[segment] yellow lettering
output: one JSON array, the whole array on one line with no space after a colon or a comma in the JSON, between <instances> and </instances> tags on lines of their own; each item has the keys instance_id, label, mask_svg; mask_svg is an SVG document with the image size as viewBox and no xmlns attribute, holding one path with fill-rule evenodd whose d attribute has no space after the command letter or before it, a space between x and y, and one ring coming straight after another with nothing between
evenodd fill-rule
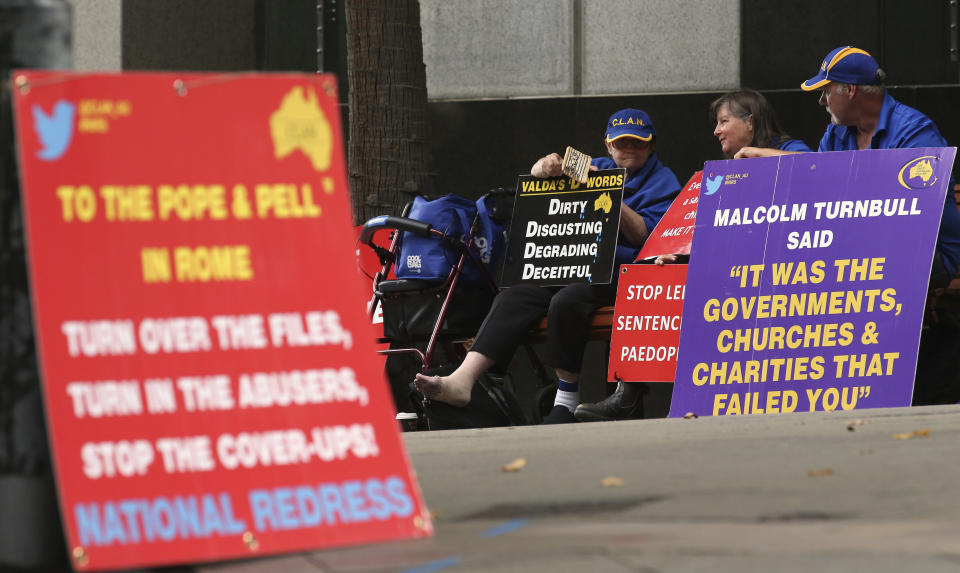
<instances>
[{"instance_id":1,"label":"yellow lettering","mask_svg":"<svg viewBox=\"0 0 960 573\"><path fill-rule=\"evenodd\" d=\"M703 314L704 320L708 322L715 322L719 320L720 316L720 304L718 299L713 298L706 301L704 305Z\"/></svg>"},{"instance_id":2,"label":"yellow lettering","mask_svg":"<svg viewBox=\"0 0 960 573\"><path fill-rule=\"evenodd\" d=\"M105 207L105 216L108 221L148 221L153 220L154 216L152 190L148 185L122 186L107 185L100 188L99 193Z\"/></svg>"},{"instance_id":3,"label":"yellow lettering","mask_svg":"<svg viewBox=\"0 0 960 573\"><path fill-rule=\"evenodd\" d=\"M229 245L209 247L204 246L194 247L181 246L174 249L174 261L176 269L176 281L181 282L236 281L247 281L253 279L253 271L250 259L250 248L246 245Z\"/></svg>"},{"instance_id":4,"label":"yellow lettering","mask_svg":"<svg viewBox=\"0 0 960 573\"><path fill-rule=\"evenodd\" d=\"M834 261L834 265L837 269L836 280L838 282L843 282L845 274L846 267L850 264L851 260L849 259L838 259Z\"/></svg>"},{"instance_id":5,"label":"yellow lettering","mask_svg":"<svg viewBox=\"0 0 960 573\"><path fill-rule=\"evenodd\" d=\"M779 413L779 402L781 391L772 391L767 393L766 400L765 413Z\"/></svg>"},{"instance_id":6,"label":"yellow lettering","mask_svg":"<svg viewBox=\"0 0 960 573\"><path fill-rule=\"evenodd\" d=\"M780 409L780 412L785 413L795 412L798 401L798 395L796 391L788 390L782 392L782 401Z\"/></svg>"},{"instance_id":7,"label":"yellow lettering","mask_svg":"<svg viewBox=\"0 0 960 573\"><path fill-rule=\"evenodd\" d=\"M161 185L157 190L159 216L161 220L167 220L174 216L182 220L202 220L206 218L213 220L219 220L226 219L228 213L226 203L225 188L221 185L176 185Z\"/></svg>"},{"instance_id":8,"label":"yellow lettering","mask_svg":"<svg viewBox=\"0 0 960 573\"><path fill-rule=\"evenodd\" d=\"M733 336L732 331L724 329L720 332L717 337L717 349L722 353L726 353L730 351L732 346L730 340Z\"/></svg>"},{"instance_id":9,"label":"yellow lettering","mask_svg":"<svg viewBox=\"0 0 960 573\"><path fill-rule=\"evenodd\" d=\"M143 248L141 251L141 266L144 283L169 282L171 278L171 270L168 249L162 248Z\"/></svg>"},{"instance_id":10,"label":"yellow lettering","mask_svg":"<svg viewBox=\"0 0 960 573\"><path fill-rule=\"evenodd\" d=\"M852 377L859 377L889 375L893 373L894 362L900 357L900 352L890 352L881 354L865 354L837 355L832 358L836 367L835 378Z\"/></svg>"},{"instance_id":11,"label":"yellow lettering","mask_svg":"<svg viewBox=\"0 0 960 573\"><path fill-rule=\"evenodd\" d=\"M76 187L72 186L59 186L55 192L61 202L61 214L64 221L69 222L75 218L83 222L88 222L92 220L96 213L97 207L97 203L92 189L84 184Z\"/></svg>"},{"instance_id":12,"label":"yellow lettering","mask_svg":"<svg viewBox=\"0 0 960 573\"><path fill-rule=\"evenodd\" d=\"M810 364L811 368L810 379L815 380L821 379L824 373L824 365L825 359L821 356L817 356L812 359Z\"/></svg>"},{"instance_id":13,"label":"yellow lettering","mask_svg":"<svg viewBox=\"0 0 960 573\"><path fill-rule=\"evenodd\" d=\"M725 407L725 402L728 396L727 394L715 394L714 399L713 416L716 416L720 413L721 409Z\"/></svg>"},{"instance_id":14,"label":"yellow lettering","mask_svg":"<svg viewBox=\"0 0 960 573\"><path fill-rule=\"evenodd\" d=\"M107 119L103 117L81 117L78 121L78 131L82 133L107 133L109 130L109 125Z\"/></svg>"},{"instance_id":15,"label":"yellow lettering","mask_svg":"<svg viewBox=\"0 0 960 573\"><path fill-rule=\"evenodd\" d=\"M292 218L315 218L320 216L322 209L314 202L312 187L308 184L302 184L298 190L297 185L289 184L258 184L255 188L255 194L257 205L257 213L259 218L266 218L270 216L281 219ZM551 189L555 189L556 180L550 180Z\"/></svg>"},{"instance_id":16,"label":"yellow lettering","mask_svg":"<svg viewBox=\"0 0 960 573\"><path fill-rule=\"evenodd\" d=\"M883 266L885 262L885 257L881 257L879 258L874 258L870 259L870 268L868 278L868 280L883 280Z\"/></svg>"},{"instance_id":17,"label":"yellow lettering","mask_svg":"<svg viewBox=\"0 0 960 573\"><path fill-rule=\"evenodd\" d=\"M737 393L730 395L730 399L728 407L725 415L740 415L743 413L740 401L740 397Z\"/></svg>"},{"instance_id":18,"label":"yellow lettering","mask_svg":"<svg viewBox=\"0 0 960 573\"><path fill-rule=\"evenodd\" d=\"M740 362L733 362L731 366L730 372L727 381L728 384L735 383L742 383L744 382L742 374L742 366Z\"/></svg>"},{"instance_id":19,"label":"yellow lettering","mask_svg":"<svg viewBox=\"0 0 960 573\"><path fill-rule=\"evenodd\" d=\"M885 288L881 294L881 299L880 310L886 312L893 310L896 305L896 289L892 288Z\"/></svg>"},{"instance_id":20,"label":"yellow lettering","mask_svg":"<svg viewBox=\"0 0 960 573\"><path fill-rule=\"evenodd\" d=\"M707 379L704 375L704 371L709 371L709 366L704 363L700 363L695 366L693 373L693 381L696 386L702 386L707 383Z\"/></svg>"}]
</instances>

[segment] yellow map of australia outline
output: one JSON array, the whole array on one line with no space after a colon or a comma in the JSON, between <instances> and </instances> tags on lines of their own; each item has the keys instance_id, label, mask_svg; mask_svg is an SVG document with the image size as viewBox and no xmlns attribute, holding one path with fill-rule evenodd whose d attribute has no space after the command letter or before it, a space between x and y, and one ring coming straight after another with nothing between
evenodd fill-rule
<instances>
[{"instance_id":1,"label":"yellow map of australia outline","mask_svg":"<svg viewBox=\"0 0 960 573\"><path fill-rule=\"evenodd\" d=\"M909 176L910 179L918 177L925 183L929 182L930 179L933 174L933 168L928 160L924 160L910 167Z\"/></svg>"},{"instance_id":2,"label":"yellow map of australia outline","mask_svg":"<svg viewBox=\"0 0 960 573\"><path fill-rule=\"evenodd\" d=\"M608 193L604 193L594 201L594 211L598 211L602 210L608 215L612 207L612 199Z\"/></svg>"},{"instance_id":3,"label":"yellow map of australia outline","mask_svg":"<svg viewBox=\"0 0 960 573\"><path fill-rule=\"evenodd\" d=\"M299 149L310 161L316 171L326 171L330 166L333 147L332 130L328 121L318 103L316 92L311 87L307 92L302 86L297 86L284 96L279 108L271 114L269 120L270 132L274 147L275 158L281 159Z\"/></svg>"}]
</instances>

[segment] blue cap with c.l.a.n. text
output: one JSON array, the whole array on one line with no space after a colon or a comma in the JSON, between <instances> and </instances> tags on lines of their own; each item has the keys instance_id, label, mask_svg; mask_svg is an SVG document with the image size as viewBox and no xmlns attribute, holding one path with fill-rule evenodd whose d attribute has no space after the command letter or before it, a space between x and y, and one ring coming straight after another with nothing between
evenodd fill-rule
<instances>
[{"instance_id":1,"label":"blue cap with c.l.a.n. text","mask_svg":"<svg viewBox=\"0 0 960 573\"><path fill-rule=\"evenodd\" d=\"M650 142L657 133L652 121L647 113L639 109L627 108L616 112L609 117L605 138L608 143L623 137L630 137Z\"/></svg>"}]
</instances>

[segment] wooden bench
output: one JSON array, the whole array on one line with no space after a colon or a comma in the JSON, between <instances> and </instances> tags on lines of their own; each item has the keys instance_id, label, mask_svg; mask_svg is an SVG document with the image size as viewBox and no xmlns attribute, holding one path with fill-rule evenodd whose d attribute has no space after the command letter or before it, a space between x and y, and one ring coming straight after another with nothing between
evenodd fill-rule
<instances>
[{"instance_id":1,"label":"wooden bench","mask_svg":"<svg viewBox=\"0 0 960 573\"><path fill-rule=\"evenodd\" d=\"M541 344L546 343L548 337L547 318L543 317L530 331L525 339L523 347L529 356L531 365L535 373L544 388L550 388L553 382L552 369L549 374L546 368L531 346L533 344ZM594 315L589 327L588 341L598 341L604 343L606 355L609 357L611 334L614 312L614 306L605 306L598 309ZM605 373L607 364L605 360L603 367ZM548 395L552 396L552 389Z\"/></svg>"},{"instance_id":2,"label":"wooden bench","mask_svg":"<svg viewBox=\"0 0 960 573\"><path fill-rule=\"evenodd\" d=\"M614 306L605 306L598 309L594 316L589 328L588 336L588 340L593 341L605 341L609 344L614 312ZM526 342L533 344L544 343L547 339L547 320L545 316L529 333Z\"/></svg>"}]
</instances>

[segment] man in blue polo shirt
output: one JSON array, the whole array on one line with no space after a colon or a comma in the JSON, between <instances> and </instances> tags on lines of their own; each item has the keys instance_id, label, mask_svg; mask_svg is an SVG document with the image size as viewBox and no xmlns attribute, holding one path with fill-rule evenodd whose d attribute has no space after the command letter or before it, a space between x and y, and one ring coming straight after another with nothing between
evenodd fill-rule
<instances>
[{"instance_id":1,"label":"man in blue polo shirt","mask_svg":"<svg viewBox=\"0 0 960 573\"><path fill-rule=\"evenodd\" d=\"M930 147L944 147L949 146L931 119L920 112L895 100L886 90L884 84L885 74L876 61L867 51L850 46L842 46L831 51L823 61L817 74L800 85L804 91L821 90L819 104L826 108L831 120L819 145L818 151L830 151ZM935 252L930 288L944 288L956 274L960 263L960 218L951 179L947 192ZM780 155L788 153L776 149L742 148L736 158Z\"/></svg>"}]
</instances>

